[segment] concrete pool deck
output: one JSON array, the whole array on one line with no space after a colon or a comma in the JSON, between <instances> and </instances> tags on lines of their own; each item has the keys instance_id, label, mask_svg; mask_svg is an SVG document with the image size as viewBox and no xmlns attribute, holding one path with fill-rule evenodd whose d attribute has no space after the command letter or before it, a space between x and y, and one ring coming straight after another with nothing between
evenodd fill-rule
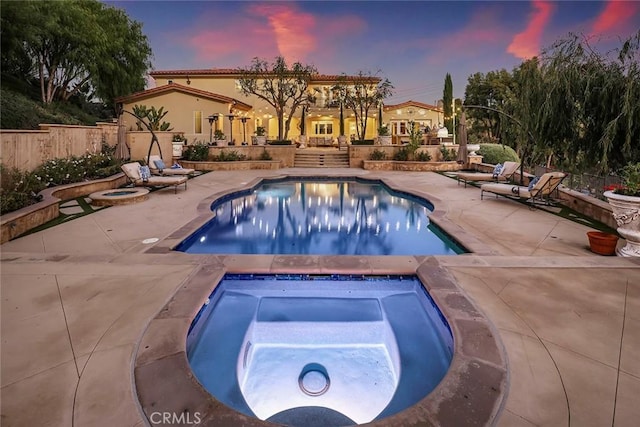
<instances>
[{"instance_id":1,"label":"concrete pool deck","mask_svg":"<svg viewBox=\"0 0 640 427\"><path fill-rule=\"evenodd\" d=\"M508 355L510 382L508 396L497 426L565 425L586 426L633 426L640 417L640 261L594 255L586 248L588 227L504 198L480 200L479 188L457 186L456 181L435 173L411 172L370 172L358 169L291 169L280 171L244 171L214 172L192 179L186 191L161 190L152 193L144 203L113 207L1 245L1 416L2 426L48 425L55 426L139 426L148 424L138 404L133 376L133 362L146 326L177 290L203 263L216 270L324 273L406 273L415 270L427 257L321 257L251 256L205 256L164 251L161 243L198 217L203 199L250 183L255 178L283 174L382 177L397 187L429 195L436 208L437 218L450 233L473 246L475 254L434 258L454 276L460 286L495 325ZM160 239L156 245L142 242L154 238Z\"/></svg>"}]
</instances>

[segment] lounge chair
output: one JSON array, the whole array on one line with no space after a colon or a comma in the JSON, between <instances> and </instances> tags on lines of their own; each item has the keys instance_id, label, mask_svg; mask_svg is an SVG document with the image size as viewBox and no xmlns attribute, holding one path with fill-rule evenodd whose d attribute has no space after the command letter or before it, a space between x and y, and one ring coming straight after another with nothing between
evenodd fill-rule
<instances>
[{"instance_id":1,"label":"lounge chair","mask_svg":"<svg viewBox=\"0 0 640 427\"><path fill-rule=\"evenodd\" d=\"M560 184L566 175L561 172L549 172L542 175L535 185L530 189L526 186L521 186L508 184L494 183L481 184L481 199L482 201L484 192L488 192L499 195L516 199L524 199L530 201L532 208L536 199L543 200L548 204L550 195Z\"/></svg>"},{"instance_id":2,"label":"lounge chair","mask_svg":"<svg viewBox=\"0 0 640 427\"><path fill-rule=\"evenodd\" d=\"M511 161L505 161L503 166L499 174L495 175L492 173L457 173L458 186L460 181L464 181L466 188L467 182L484 181L509 181L520 165L520 163Z\"/></svg>"},{"instance_id":3,"label":"lounge chair","mask_svg":"<svg viewBox=\"0 0 640 427\"><path fill-rule=\"evenodd\" d=\"M162 162L161 156L156 155L151 155L148 160L148 164L151 172L153 175L166 176L181 176L192 175L195 171L195 169L187 168L173 168L169 166L161 169L157 167L158 162Z\"/></svg>"},{"instance_id":4,"label":"lounge chair","mask_svg":"<svg viewBox=\"0 0 640 427\"><path fill-rule=\"evenodd\" d=\"M141 165L137 162L131 162L121 166L121 168L127 177L130 183L136 186L149 187L161 187L174 186L175 191L177 194L177 186L183 184L185 185L185 189L186 191L188 178L187 176L150 176L146 181L141 178L140 171Z\"/></svg>"}]
</instances>

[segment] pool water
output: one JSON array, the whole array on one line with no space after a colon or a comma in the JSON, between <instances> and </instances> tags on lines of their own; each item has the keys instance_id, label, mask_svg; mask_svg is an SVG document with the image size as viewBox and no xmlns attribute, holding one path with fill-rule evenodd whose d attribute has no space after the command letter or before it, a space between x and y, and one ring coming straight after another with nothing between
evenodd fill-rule
<instances>
[{"instance_id":1,"label":"pool water","mask_svg":"<svg viewBox=\"0 0 640 427\"><path fill-rule=\"evenodd\" d=\"M178 246L177 250L192 253L223 254L295 254L336 255L444 255L461 253L465 250L429 221L433 206L426 200L395 192L379 182L366 180L311 180L296 178L274 181L266 181L250 191L240 192L215 202L212 207L215 217Z\"/></svg>"},{"instance_id":2,"label":"pool water","mask_svg":"<svg viewBox=\"0 0 640 427\"><path fill-rule=\"evenodd\" d=\"M387 417L418 402L437 386L447 372L453 353L453 340L448 324L417 278L413 276L366 277L360 276L226 275L193 321L187 340L187 353L191 367L197 379L219 401L247 415L288 425L308 425L310 419L321 426L360 424Z\"/></svg>"}]
</instances>

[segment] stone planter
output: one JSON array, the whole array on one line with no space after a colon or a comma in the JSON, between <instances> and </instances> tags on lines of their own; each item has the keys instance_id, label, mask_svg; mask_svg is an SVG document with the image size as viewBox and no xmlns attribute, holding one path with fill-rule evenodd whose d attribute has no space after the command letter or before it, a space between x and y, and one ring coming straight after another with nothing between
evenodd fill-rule
<instances>
[{"instance_id":1,"label":"stone planter","mask_svg":"<svg viewBox=\"0 0 640 427\"><path fill-rule=\"evenodd\" d=\"M266 143L266 136L262 135L264 136L256 136L256 141L257 145L265 145Z\"/></svg>"},{"instance_id":2,"label":"stone planter","mask_svg":"<svg viewBox=\"0 0 640 427\"><path fill-rule=\"evenodd\" d=\"M608 190L604 194L613 210L613 216L618 226L617 231L627 242L623 248L617 250L618 256L631 257L640 257L640 197L620 195Z\"/></svg>"},{"instance_id":3,"label":"stone planter","mask_svg":"<svg viewBox=\"0 0 640 427\"><path fill-rule=\"evenodd\" d=\"M469 144L467 145L468 155L471 156L477 156L476 151L480 149L480 145L478 144Z\"/></svg>"},{"instance_id":4,"label":"stone planter","mask_svg":"<svg viewBox=\"0 0 640 427\"><path fill-rule=\"evenodd\" d=\"M174 157L178 157L178 158L182 156L182 152L184 144L184 142L182 141L173 141L172 144L172 156Z\"/></svg>"},{"instance_id":5,"label":"stone planter","mask_svg":"<svg viewBox=\"0 0 640 427\"><path fill-rule=\"evenodd\" d=\"M383 136L378 136L378 143L381 145L391 145L392 143L392 138L390 135L387 135Z\"/></svg>"},{"instance_id":6,"label":"stone planter","mask_svg":"<svg viewBox=\"0 0 640 427\"><path fill-rule=\"evenodd\" d=\"M228 141L225 139L214 139L215 145L218 146L228 146Z\"/></svg>"}]
</instances>

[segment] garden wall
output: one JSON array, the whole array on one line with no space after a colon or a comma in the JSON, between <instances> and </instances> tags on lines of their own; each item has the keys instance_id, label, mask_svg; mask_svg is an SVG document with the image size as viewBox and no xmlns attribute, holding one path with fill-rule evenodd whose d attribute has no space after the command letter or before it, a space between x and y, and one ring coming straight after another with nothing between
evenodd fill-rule
<instances>
[{"instance_id":1,"label":"garden wall","mask_svg":"<svg viewBox=\"0 0 640 427\"><path fill-rule=\"evenodd\" d=\"M103 140L112 147L117 141L117 124L100 122L93 126L84 126L49 124L40 124L40 130L0 130L0 163L7 167L14 167L24 171L32 171L45 162L55 158L64 158L74 155L78 156L88 153L96 153L101 152L101 145Z\"/></svg>"},{"instance_id":2,"label":"garden wall","mask_svg":"<svg viewBox=\"0 0 640 427\"><path fill-rule=\"evenodd\" d=\"M180 164L185 168L191 168L200 171L219 171L242 170L254 170L258 169L263 170L275 170L280 168L280 161L261 161L257 160L249 161L225 161L221 162L207 161L190 161L180 160Z\"/></svg>"},{"instance_id":3,"label":"garden wall","mask_svg":"<svg viewBox=\"0 0 640 427\"><path fill-rule=\"evenodd\" d=\"M132 161L146 161L152 137L151 132L147 131L127 131L126 136L127 144L130 150L130 157ZM156 131L155 133L161 148L163 161L168 165L173 164L172 152L172 140L175 132L166 132ZM155 155L160 155L158 148L155 144L150 154Z\"/></svg>"},{"instance_id":4,"label":"garden wall","mask_svg":"<svg viewBox=\"0 0 640 427\"><path fill-rule=\"evenodd\" d=\"M279 161L281 167L294 167L296 147L295 145L266 145L262 146L237 146L215 147L209 147L209 156L219 156L221 152L230 152L234 151L241 155L245 155L247 159L257 160L265 149L267 151L274 161Z\"/></svg>"},{"instance_id":5,"label":"garden wall","mask_svg":"<svg viewBox=\"0 0 640 427\"><path fill-rule=\"evenodd\" d=\"M385 160L379 161L367 160L363 160L363 169L367 170L386 171L457 171L462 169L463 165L458 164L456 161L440 162L401 161Z\"/></svg>"},{"instance_id":6,"label":"garden wall","mask_svg":"<svg viewBox=\"0 0 640 427\"><path fill-rule=\"evenodd\" d=\"M64 185L46 189L38 193L43 196L43 200L37 203L4 215L0 219L0 244L19 236L26 232L58 217L59 215L59 202L90 194L97 191L119 188L127 182L125 175L122 172L113 176L103 179Z\"/></svg>"},{"instance_id":7,"label":"garden wall","mask_svg":"<svg viewBox=\"0 0 640 427\"><path fill-rule=\"evenodd\" d=\"M363 161L365 160L369 160L371 153L376 150L385 152L387 160L392 160L394 156L402 147L400 146L365 145L364 145L349 145L349 167L356 168L364 168ZM420 152L428 152L431 156L433 162L438 162L442 160L442 156L440 150L440 145L433 146L422 146L417 150ZM457 153L458 145L448 146L447 149L452 149Z\"/></svg>"}]
</instances>

